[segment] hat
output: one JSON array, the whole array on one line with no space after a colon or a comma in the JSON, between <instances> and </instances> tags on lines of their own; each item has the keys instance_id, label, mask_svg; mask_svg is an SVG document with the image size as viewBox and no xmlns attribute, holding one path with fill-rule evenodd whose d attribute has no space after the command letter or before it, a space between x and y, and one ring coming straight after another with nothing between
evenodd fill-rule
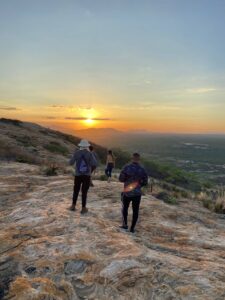
<instances>
[{"instance_id":1,"label":"hat","mask_svg":"<svg viewBox=\"0 0 225 300\"><path fill-rule=\"evenodd\" d=\"M83 148L87 148L91 145L89 143L86 139L82 139L78 145L78 146Z\"/></svg>"}]
</instances>

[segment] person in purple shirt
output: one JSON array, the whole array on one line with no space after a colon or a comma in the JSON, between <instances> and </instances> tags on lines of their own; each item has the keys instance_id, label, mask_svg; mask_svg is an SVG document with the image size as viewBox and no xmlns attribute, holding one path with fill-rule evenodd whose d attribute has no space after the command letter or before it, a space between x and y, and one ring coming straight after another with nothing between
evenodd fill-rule
<instances>
[{"instance_id":1,"label":"person in purple shirt","mask_svg":"<svg viewBox=\"0 0 225 300\"><path fill-rule=\"evenodd\" d=\"M133 215L132 219L132 223L130 228L130 232L135 233L135 226L137 222L138 218L139 210L141 199L142 194L141 189L142 187L148 184L148 177L147 173L144 168L140 164L140 153L134 153L132 157L132 162L124 167L121 172L119 177L119 181L124 183L124 189L121 194L122 210L122 226L119 227L123 229L128 229L127 219L128 215L128 211L130 203L132 202Z\"/></svg>"}]
</instances>

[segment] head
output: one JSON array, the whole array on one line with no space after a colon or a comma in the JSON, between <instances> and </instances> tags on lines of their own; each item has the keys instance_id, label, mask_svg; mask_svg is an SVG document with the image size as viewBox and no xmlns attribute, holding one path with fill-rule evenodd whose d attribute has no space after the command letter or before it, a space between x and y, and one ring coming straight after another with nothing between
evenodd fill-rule
<instances>
[{"instance_id":1,"label":"head","mask_svg":"<svg viewBox=\"0 0 225 300\"><path fill-rule=\"evenodd\" d=\"M140 162L140 154L136 152L134 153L133 153L132 157L132 161L137 163Z\"/></svg>"},{"instance_id":2,"label":"head","mask_svg":"<svg viewBox=\"0 0 225 300\"><path fill-rule=\"evenodd\" d=\"M112 150L108 150L108 154L111 155L113 155Z\"/></svg>"},{"instance_id":3,"label":"head","mask_svg":"<svg viewBox=\"0 0 225 300\"><path fill-rule=\"evenodd\" d=\"M86 139L82 139L78 145L78 146L81 150L84 149L88 149L90 145L88 141Z\"/></svg>"},{"instance_id":4,"label":"head","mask_svg":"<svg viewBox=\"0 0 225 300\"><path fill-rule=\"evenodd\" d=\"M93 152L94 150L94 148L91 144L89 147L90 152Z\"/></svg>"}]
</instances>

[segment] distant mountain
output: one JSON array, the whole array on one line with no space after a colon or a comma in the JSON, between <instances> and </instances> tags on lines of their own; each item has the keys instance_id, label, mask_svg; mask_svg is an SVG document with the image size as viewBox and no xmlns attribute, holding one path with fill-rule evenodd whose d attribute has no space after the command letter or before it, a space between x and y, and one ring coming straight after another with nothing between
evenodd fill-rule
<instances>
[{"instance_id":1,"label":"distant mountain","mask_svg":"<svg viewBox=\"0 0 225 300\"><path fill-rule=\"evenodd\" d=\"M88 128L90 129L79 130L75 131L75 135L89 140L107 147L109 148L110 147L115 146L122 136L126 135L127 133L111 128Z\"/></svg>"}]
</instances>

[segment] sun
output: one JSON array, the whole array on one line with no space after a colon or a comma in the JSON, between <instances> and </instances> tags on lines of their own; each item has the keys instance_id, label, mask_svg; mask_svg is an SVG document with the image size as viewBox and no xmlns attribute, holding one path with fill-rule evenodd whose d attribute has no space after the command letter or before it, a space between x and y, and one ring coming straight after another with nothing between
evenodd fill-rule
<instances>
[{"instance_id":1,"label":"sun","mask_svg":"<svg viewBox=\"0 0 225 300\"><path fill-rule=\"evenodd\" d=\"M94 124L94 120L91 118L87 118L85 121L86 124L89 125L93 125Z\"/></svg>"}]
</instances>

